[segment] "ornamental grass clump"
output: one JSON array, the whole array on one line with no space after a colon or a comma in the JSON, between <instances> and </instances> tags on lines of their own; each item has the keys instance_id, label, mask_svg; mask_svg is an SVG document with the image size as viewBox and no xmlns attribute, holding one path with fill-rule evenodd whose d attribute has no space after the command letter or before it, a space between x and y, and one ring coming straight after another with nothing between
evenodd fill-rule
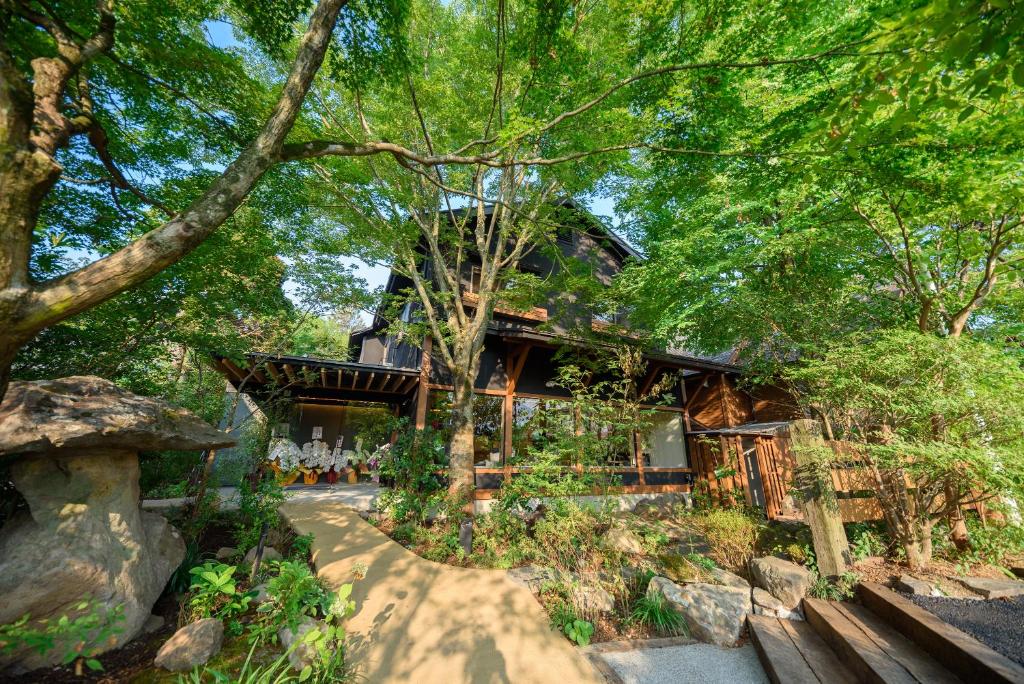
<instances>
[{"instance_id":1,"label":"ornamental grass clump","mask_svg":"<svg viewBox=\"0 0 1024 684\"><path fill-rule=\"evenodd\" d=\"M708 555L720 566L734 570L743 568L753 556L759 533L759 522L738 509L713 509L692 517L691 523L706 539L710 548Z\"/></svg>"}]
</instances>

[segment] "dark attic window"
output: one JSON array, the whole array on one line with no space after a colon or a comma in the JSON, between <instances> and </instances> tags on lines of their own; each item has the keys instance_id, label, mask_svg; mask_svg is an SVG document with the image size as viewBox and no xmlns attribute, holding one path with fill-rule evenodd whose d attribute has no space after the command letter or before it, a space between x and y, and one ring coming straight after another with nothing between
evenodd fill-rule
<instances>
[{"instance_id":1,"label":"dark attic window","mask_svg":"<svg viewBox=\"0 0 1024 684\"><path fill-rule=\"evenodd\" d=\"M559 228L556 232L556 240L557 244L572 248L573 246L573 233L571 229L567 228Z\"/></svg>"}]
</instances>

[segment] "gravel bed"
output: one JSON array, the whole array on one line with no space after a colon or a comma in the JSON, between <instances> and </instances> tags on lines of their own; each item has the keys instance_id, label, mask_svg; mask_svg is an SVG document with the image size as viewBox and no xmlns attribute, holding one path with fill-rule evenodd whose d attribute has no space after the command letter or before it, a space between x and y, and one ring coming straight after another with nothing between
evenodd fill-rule
<instances>
[{"instance_id":1,"label":"gravel bed","mask_svg":"<svg viewBox=\"0 0 1024 684\"><path fill-rule=\"evenodd\" d=\"M963 631L1011 659L1024 665L1024 596L1010 599L994 599L988 600L917 596L907 596L916 604Z\"/></svg>"},{"instance_id":2,"label":"gravel bed","mask_svg":"<svg viewBox=\"0 0 1024 684\"><path fill-rule=\"evenodd\" d=\"M615 672L625 684L677 684L681 682L698 682L702 684L768 684L769 680L760 663L754 647L748 644L738 648L726 648L701 643L688 645L604 653L598 654Z\"/></svg>"}]
</instances>

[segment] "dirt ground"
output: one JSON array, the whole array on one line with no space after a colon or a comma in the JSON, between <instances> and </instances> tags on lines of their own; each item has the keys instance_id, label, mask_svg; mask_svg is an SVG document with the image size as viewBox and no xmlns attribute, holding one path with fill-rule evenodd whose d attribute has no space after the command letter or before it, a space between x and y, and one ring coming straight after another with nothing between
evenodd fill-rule
<instances>
[{"instance_id":1,"label":"dirt ground","mask_svg":"<svg viewBox=\"0 0 1024 684\"><path fill-rule=\"evenodd\" d=\"M891 586L901 575L908 574L931 583L939 588L945 595L956 598L978 598L976 594L965 588L956 578L965 576L963 568L944 560L938 559L933 560L927 571L911 573L907 567L881 557L869 557L854 564L854 571L860 576L860 580ZM1007 579L997 568L987 565L974 565L969 568L966 575L998 579Z\"/></svg>"}]
</instances>

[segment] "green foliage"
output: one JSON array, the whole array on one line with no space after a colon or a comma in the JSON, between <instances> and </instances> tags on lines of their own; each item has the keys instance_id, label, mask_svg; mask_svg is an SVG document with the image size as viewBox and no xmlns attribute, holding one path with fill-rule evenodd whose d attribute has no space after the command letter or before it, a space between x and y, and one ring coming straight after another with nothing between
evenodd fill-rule
<instances>
[{"instance_id":1,"label":"green foliage","mask_svg":"<svg viewBox=\"0 0 1024 684\"><path fill-rule=\"evenodd\" d=\"M227 621L247 612L252 596L238 592L235 574L237 567L214 562L208 562L189 571L194 579L190 587L189 608L191 621L213 617Z\"/></svg>"},{"instance_id":2,"label":"green foliage","mask_svg":"<svg viewBox=\"0 0 1024 684\"><path fill-rule=\"evenodd\" d=\"M100 608L93 600L80 601L74 608L75 616L63 615L56 619L32 620L28 613L12 623L0 625L0 654L8 654L26 650L33 650L42 655L56 648L62 649L61 664L67 665L79 659L92 671L102 671L103 667L97 656L104 648L106 641L123 630L118 624L124 620L122 605L110 610Z\"/></svg>"},{"instance_id":3,"label":"green foliage","mask_svg":"<svg viewBox=\"0 0 1024 684\"><path fill-rule=\"evenodd\" d=\"M846 525L846 532L851 552L856 560L862 560L871 556L884 556L887 552L891 542L883 528L876 524L861 522Z\"/></svg>"},{"instance_id":4,"label":"green foliage","mask_svg":"<svg viewBox=\"0 0 1024 684\"><path fill-rule=\"evenodd\" d=\"M292 539L290 553L291 557L296 560L304 561L309 559L312 545L314 541L314 533L307 533L309 534L299 535Z\"/></svg>"},{"instance_id":5,"label":"green foliage","mask_svg":"<svg viewBox=\"0 0 1024 684\"><path fill-rule=\"evenodd\" d=\"M947 339L901 330L889 330L859 334L833 341L817 354L785 370L785 376L801 393L801 402L828 418L836 437L854 441L860 460L877 471L884 483L901 483L873 489L886 514L890 535L901 544L914 570L931 560L931 527L955 505L981 498L1000 496L1018 497L1024 490L1024 396L1018 390L1024 383L1024 370L1015 359L987 343L970 339ZM902 502L904 477L914 485L905 492L914 502L909 507ZM830 450L823 450L825 460L837 458Z\"/></svg>"},{"instance_id":6,"label":"green foliage","mask_svg":"<svg viewBox=\"0 0 1024 684\"><path fill-rule=\"evenodd\" d=\"M351 615L355 608L354 602L349 599L352 589L352 584L343 585L335 592L327 590L305 562L291 561L275 561L268 564L276 574L265 584L268 600L260 604L249 627L249 639L255 643L276 642L278 630L286 626L294 630L305 617L324 617L339 622Z\"/></svg>"},{"instance_id":7,"label":"green foliage","mask_svg":"<svg viewBox=\"0 0 1024 684\"><path fill-rule=\"evenodd\" d=\"M652 629L661 636L675 636L679 635L688 636L687 626L681 615L668 605L663 595L658 592L641 597L636 603L629 619L635 623Z\"/></svg>"},{"instance_id":8,"label":"green foliage","mask_svg":"<svg viewBox=\"0 0 1024 684\"><path fill-rule=\"evenodd\" d=\"M537 558L541 553L533 539L529 535L528 527L524 520L518 516L497 508L488 514L476 517L474 522L472 559L474 564L479 566L506 569L518 566Z\"/></svg>"},{"instance_id":9,"label":"green foliage","mask_svg":"<svg viewBox=\"0 0 1024 684\"><path fill-rule=\"evenodd\" d=\"M322 684L351 681L354 673L346 666L344 654L344 632L342 628L333 624L327 626L325 630L310 630L301 640L297 640L283 653L269 663L259 664L256 657L260 645L257 641L251 645L245 660L237 670L227 672L209 665L197 666L187 676L179 675L178 684L203 684L212 680L218 684L289 684L295 682L308 682L312 684ZM306 666L296 674L288 658L295 650L312 645L318 656L314 664Z\"/></svg>"},{"instance_id":10,"label":"green foliage","mask_svg":"<svg viewBox=\"0 0 1024 684\"><path fill-rule=\"evenodd\" d=\"M815 571L813 575L813 580L808 590L809 595L816 598L833 601L844 601L853 598L859 578L855 572L846 572L834 582L820 575Z\"/></svg>"},{"instance_id":11,"label":"green foliage","mask_svg":"<svg viewBox=\"0 0 1024 684\"><path fill-rule=\"evenodd\" d=\"M600 532L607 528L608 522L604 516L590 508L569 500L558 499L553 501L543 517L534 524L534 539L550 565L572 572L587 572L603 561L597 540Z\"/></svg>"},{"instance_id":12,"label":"green foliage","mask_svg":"<svg viewBox=\"0 0 1024 684\"><path fill-rule=\"evenodd\" d=\"M581 647L587 646L594 632L594 626L591 622L578 618L571 607L565 603L558 603L552 608L551 619L552 627L563 633L569 640Z\"/></svg>"},{"instance_id":13,"label":"green foliage","mask_svg":"<svg viewBox=\"0 0 1024 684\"><path fill-rule=\"evenodd\" d=\"M694 514L687 518L687 522L706 538L710 549L709 555L714 562L723 567L734 569L745 567L748 560L753 557L761 526L759 521L737 509L713 509L708 511Z\"/></svg>"},{"instance_id":14,"label":"green foliage","mask_svg":"<svg viewBox=\"0 0 1024 684\"><path fill-rule=\"evenodd\" d=\"M429 427L419 432L410 425L408 419L404 418L397 422L398 439L383 455L378 466L379 478L391 487L382 492L378 504L381 510L385 510L398 522L410 520L422 521L432 505L438 505L443 497L444 485L441 475L447 466L448 459L443 442L439 434Z\"/></svg>"},{"instance_id":15,"label":"green foliage","mask_svg":"<svg viewBox=\"0 0 1024 684\"><path fill-rule=\"evenodd\" d=\"M254 485L250 478L243 478L238 487L239 503L239 513L234 534L239 550L247 550L257 546L263 526L274 527L279 521L278 509L285 499L285 492L279 483L272 477L260 476Z\"/></svg>"},{"instance_id":16,"label":"green foliage","mask_svg":"<svg viewBox=\"0 0 1024 684\"><path fill-rule=\"evenodd\" d=\"M685 555L684 558L693 565L708 571L716 569L718 566L713 559L701 554L691 552Z\"/></svg>"}]
</instances>

